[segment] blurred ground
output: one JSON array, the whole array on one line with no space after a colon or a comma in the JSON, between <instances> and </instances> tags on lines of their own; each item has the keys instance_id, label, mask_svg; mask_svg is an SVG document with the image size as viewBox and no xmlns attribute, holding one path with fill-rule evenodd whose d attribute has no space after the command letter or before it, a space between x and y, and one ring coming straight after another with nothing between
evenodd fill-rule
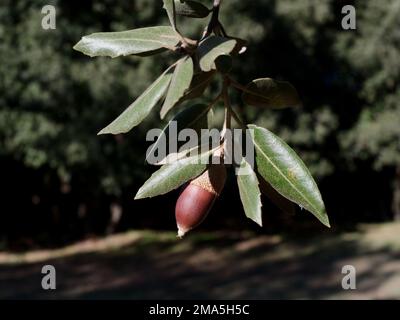
<instances>
[{"instance_id":1,"label":"blurred ground","mask_svg":"<svg viewBox=\"0 0 400 320\"><path fill-rule=\"evenodd\" d=\"M0 299L18 298L23 299L35 298L40 299L70 298L81 299L114 299L118 298L137 299L173 299L177 298L212 299L371 299L400 299L400 223L392 224L362 225L350 232L334 232L317 236L299 237L271 236L232 232L206 233L194 232L184 240L177 240L174 233L166 232L136 231L97 240L88 240L62 249L35 251L22 254L0 253ZM53 264L57 271L57 290L49 292L41 289L41 269L44 264ZM346 291L341 288L342 266L348 264L355 266L357 271L357 290Z\"/></svg>"}]
</instances>

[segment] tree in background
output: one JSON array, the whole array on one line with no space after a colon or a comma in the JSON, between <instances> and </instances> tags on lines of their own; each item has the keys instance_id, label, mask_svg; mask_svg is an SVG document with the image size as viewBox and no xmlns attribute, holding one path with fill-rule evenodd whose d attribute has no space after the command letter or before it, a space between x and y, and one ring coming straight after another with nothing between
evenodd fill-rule
<instances>
[{"instance_id":1,"label":"tree in background","mask_svg":"<svg viewBox=\"0 0 400 320\"><path fill-rule=\"evenodd\" d=\"M350 81L357 83L357 95L362 104L359 116L353 127L344 131L341 137L342 147L348 159L354 163L370 162L374 170L379 171L389 168L392 173L393 190L392 204L393 214L396 219L400 219L400 90L399 86L400 80L400 22L398 18L400 13L400 2L395 0L378 1L357 1L357 36L346 34L338 34L338 40L336 48L336 53L348 62L352 72L348 74Z\"/></svg>"},{"instance_id":2,"label":"tree in background","mask_svg":"<svg viewBox=\"0 0 400 320\"><path fill-rule=\"evenodd\" d=\"M71 48L81 34L101 28L116 30L139 24L148 24L156 22L162 10L148 1L122 2L116 6L114 1L85 1L68 3L64 1L27 1L7 1L0 8L0 60L0 124L1 158L5 164L2 169L10 196L6 200L7 214L5 218L11 220L16 229L21 224L38 226L34 221L64 221L56 223L67 225L70 221L65 222L63 217L73 220L91 210L93 214L88 231L95 229L96 222L103 219L99 211L108 211L108 195L117 200L121 198L123 190L146 173L137 167L144 161L137 157L135 150L146 151L143 142L145 129L153 126L150 118L142 130L128 137L111 139L97 137L98 125L118 113L134 96L138 96L153 77L163 66L151 60L130 59L109 61L100 59L89 65ZM44 31L41 26L41 8L49 3L57 8L57 29ZM34 219L29 211L36 207L41 208ZM142 12L133 19L131 12ZM13 173L11 164L18 164ZM34 170L21 170L28 167ZM44 213L51 210L50 216Z\"/></svg>"}]
</instances>

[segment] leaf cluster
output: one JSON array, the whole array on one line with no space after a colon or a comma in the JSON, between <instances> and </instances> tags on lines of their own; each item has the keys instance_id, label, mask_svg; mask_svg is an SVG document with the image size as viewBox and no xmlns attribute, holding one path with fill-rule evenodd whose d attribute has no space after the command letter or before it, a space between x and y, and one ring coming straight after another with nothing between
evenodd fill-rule
<instances>
[{"instance_id":1,"label":"leaf cluster","mask_svg":"<svg viewBox=\"0 0 400 320\"><path fill-rule=\"evenodd\" d=\"M156 26L118 32L96 33L83 37L73 48L91 57L105 56L113 58L130 55L145 56L158 54L169 51L180 57L162 73L132 104L98 134L117 134L126 133L138 125L161 103L160 118L164 118L184 102L201 97L213 79L220 79L222 83L222 90L211 102L200 105L193 105L176 114L171 121L177 121L180 128L203 128L208 126L205 118L208 112L218 107L219 102L223 102L225 117L220 143L222 150L226 148L225 129L230 129L232 120L237 122L243 130L249 130L255 150L256 165L253 169L244 156L235 166L247 171L247 175L237 175L237 181L241 198L246 216L262 225L261 206L261 192L264 192L279 203L287 201L289 205L277 205L289 209L291 203L295 203L309 211L325 225L329 227L329 221L321 195L313 178L303 162L283 140L267 129L254 125L245 123L231 104L229 98L229 90L234 89L242 92L242 105L265 109L277 109L302 106L297 90L289 83L268 78L256 79L245 85L236 82L230 75L232 61L237 58L246 51L247 42L240 38L229 36L219 20L220 1L216 1L211 9L196 1L174 0L162 0L171 26ZM165 164L149 178L136 194L136 199L152 197L166 193L201 175L208 168L202 159L211 157L215 149L192 156L186 157L176 156L176 162ZM177 23L177 15L192 18L204 18L211 15L210 20L203 33L197 40L186 37L180 32Z\"/></svg>"}]
</instances>

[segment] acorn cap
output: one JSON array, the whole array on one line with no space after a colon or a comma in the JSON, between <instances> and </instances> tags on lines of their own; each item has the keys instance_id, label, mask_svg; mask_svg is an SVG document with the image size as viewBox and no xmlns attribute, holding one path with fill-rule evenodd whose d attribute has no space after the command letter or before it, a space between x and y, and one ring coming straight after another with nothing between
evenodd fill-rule
<instances>
[{"instance_id":1,"label":"acorn cap","mask_svg":"<svg viewBox=\"0 0 400 320\"><path fill-rule=\"evenodd\" d=\"M214 194L214 195L219 196L225 184L226 178L226 167L222 164L211 164L205 172L195 179L190 182L190 184L198 186L207 191Z\"/></svg>"}]
</instances>

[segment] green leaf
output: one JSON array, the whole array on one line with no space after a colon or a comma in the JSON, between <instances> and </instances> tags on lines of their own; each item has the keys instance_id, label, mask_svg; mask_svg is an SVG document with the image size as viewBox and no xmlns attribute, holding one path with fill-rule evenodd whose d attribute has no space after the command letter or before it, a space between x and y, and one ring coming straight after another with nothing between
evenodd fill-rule
<instances>
[{"instance_id":1,"label":"green leaf","mask_svg":"<svg viewBox=\"0 0 400 320\"><path fill-rule=\"evenodd\" d=\"M198 52L200 68L206 72L210 71L215 68L215 59L221 55L229 54L236 46L236 40L217 36L211 36L201 42L197 50Z\"/></svg>"},{"instance_id":2,"label":"green leaf","mask_svg":"<svg viewBox=\"0 0 400 320\"><path fill-rule=\"evenodd\" d=\"M298 94L295 88L288 82L274 80L270 78L255 79L246 86L247 90L243 93L242 98L245 104L266 108L279 109L290 107L301 106L301 102Z\"/></svg>"},{"instance_id":3,"label":"green leaf","mask_svg":"<svg viewBox=\"0 0 400 320\"><path fill-rule=\"evenodd\" d=\"M151 111L152 109L164 95L172 79L171 67L169 67L144 93L132 104L110 124L99 132L98 134L115 134L126 133L145 119Z\"/></svg>"},{"instance_id":4,"label":"green leaf","mask_svg":"<svg viewBox=\"0 0 400 320\"><path fill-rule=\"evenodd\" d=\"M179 15L194 18L203 18L208 16L210 12L210 10L205 6L201 3L196 1L182 0L175 0L175 6L176 14Z\"/></svg>"},{"instance_id":5,"label":"green leaf","mask_svg":"<svg viewBox=\"0 0 400 320\"><path fill-rule=\"evenodd\" d=\"M183 96L185 92L190 86L192 80L193 74L193 62L190 56L187 56L179 60L176 67L169 87L168 92L160 113L162 120L168 112L175 106L177 105L180 100Z\"/></svg>"},{"instance_id":6,"label":"green leaf","mask_svg":"<svg viewBox=\"0 0 400 320\"><path fill-rule=\"evenodd\" d=\"M152 197L167 193L179 187L186 182L200 175L206 170L208 159L214 150L210 150L206 152L182 159L171 164L167 164L163 166L151 176L139 190L134 199L140 199Z\"/></svg>"},{"instance_id":7,"label":"green leaf","mask_svg":"<svg viewBox=\"0 0 400 320\"><path fill-rule=\"evenodd\" d=\"M295 207L294 203L284 197L273 188L264 178L259 175L257 175L257 176L259 183L260 191L267 196L270 201L282 211L290 215L294 215L295 213Z\"/></svg>"},{"instance_id":8,"label":"green leaf","mask_svg":"<svg viewBox=\"0 0 400 320\"><path fill-rule=\"evenodd\" d=\"M96 33L83 37L73 48L91 57L98 56L108 56L112 58L134 54L140 54L153 52L157 53L159 49L166 48L170 49L174 47L178 44L180 40L178 36L172 28L168 26L159 26L155 27L143 28L119 32Z\"/></svg>"},{"instance_id":9,"label":"green leaf","mask_svg":"<svg viewBox=\"0 0 400 320\"><path fill-rule=\"evenodd\" d=\"M191 82L190 86L185 92L179 103L180 103L186 100L193 99L194 99L201 96L207 88L216 72L215 71L211 71L209 72L202 72L194 75Z\"/></svg>"},{"instance_id":10,"label":"green leaf","mask_svg":"<svg viewBox=\"0 0 400 320\"><path fill-rule=\"evenodd\" d=\"M321 195L315 182L306 166L293 150L281 139L266 129L258 127L254 125L249 125L255 148L257 169L258 173L278 191L281 195L303 207L309 211L325 225L329 227L329 221Z\"/></svg>"},{"instance_id":11,"label":"green leaf","mask_svg":"<svg viewBox=\"0 0 400 320\"><path fill-rule=\"evenodd\" d=\"M203 150L208 150L209 148L209 144L200 144L193 147L181 148L182 149L177 152L172 152L170 153L165 157L156 163L151 164L159 166L163 165L170 164L188 157L198 154Z\"/></svg>"},{"instance_id":12,"label":"green leaf","mask_svg":"<svg viewBox=\"0 0 400 320\"><path fill-rule=\"evenodd\" d=\"M163 0L164 5L163 6L163 7L167 12L168 17L170 21L171 25L176 32L176 17L175 8L175 4L174 0Z\"/></svg>"},{"instance_id":13,"label":"green leaf","mask_svg":"<svg viewBox=\"0 0 400 320\"><path fill-rule=\"evenodd\" d=\"M208 128L207 116L208 112L209 106L202 104L197 104L189 107L184 110L176 115L164 128L161 134L153 145L149 152L151 154L156 150L161 148L161 144L169 141L170 135L169 135L172 122L176 120L176 132L178 135L180 131L187 128L193 129L199 133L201 129L204 129Z\"/></svg>"},{"instance_id":14,"label":"green leaf","mask_svg":"<svg viewBox=\"0 0 400 320\"><path fill-rule=\"evenodd\" d=\"M262 205L261 200L261 195L256 174L250 164L243 157L240 166L241 168L239 173L241 173L237 175L237 181L239 189L240 196L246 216L261 226L262 226L262 214L261 209Z\"/></svg>"},{"instance_id":15,"label":"green leaf","mask_svg":"<svg viewBox=\"0 0 400 320\"><path fill-rule=\"evenodd\" d=\"M196 104L186 108L181 112L174 118L178 124L178 133L182 129L189 128L193 129L198 132L202 129L207 129L208 127L207 115L210 108L207 104Z\"/></svg>"}]
</instances>

